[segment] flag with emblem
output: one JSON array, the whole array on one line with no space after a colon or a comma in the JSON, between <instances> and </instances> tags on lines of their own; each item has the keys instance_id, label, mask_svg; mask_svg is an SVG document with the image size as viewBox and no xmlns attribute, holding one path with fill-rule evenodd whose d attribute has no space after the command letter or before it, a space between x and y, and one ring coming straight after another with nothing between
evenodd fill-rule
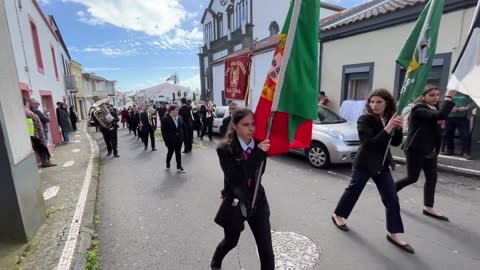
<instances>
[{"instance_id":1,"label":"flag with emblem","mask_svg":"<svg viewBox=\"0 0 480 270\"><path fill-rule=\"evenodd\" d=\"M422 93L427 82L434 58L436 49L439 30L445 0L429 0L419 17L396 61L406 70L406 75L400 93L400 97L397 106L397 112L401 113L404 108Z\"/></svg>"},{"instance_id":2,"label":"flag with emblem","mask_svg":"<svg viewBox=\"0 0 480 270\"><path fill-rule=\"evenodd\" d=\"M318 82L318 41L320 0L296 0L291 2L290 6L274 55L255 113L257 130L254 137L258 140L270 139L271 145L268 155L276 155L286 153L292 148L308 148L311 143L313 120L317 118Z\"/></svg>"}]
</instances>

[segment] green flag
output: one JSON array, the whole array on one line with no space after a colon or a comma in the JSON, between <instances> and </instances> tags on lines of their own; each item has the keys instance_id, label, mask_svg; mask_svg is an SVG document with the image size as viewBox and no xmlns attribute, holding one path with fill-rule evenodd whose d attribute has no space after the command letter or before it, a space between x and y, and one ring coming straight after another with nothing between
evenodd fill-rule
<instances>
[{"instance_id":1,"label":"green flag","mask_svg":"<svg viewBox=\"0 0 480 270\"><path fill-rule=\"evenodd\" d=\"M273 155L287 153L290 148L308 148L311 143L313 120L317 119L318 109L318 41L320 0L292 0L273 58L255 113L256 119L256 128L255 139L264 140L269 135L271 146L268 154ZM272 123L269 128L269 119Z\"/></svg>"},{"instance_id":2,"label":"green flag","mask_svg":"<svg viewBox=\"0 0 480 270\"><path fill-rule=\"evenodd\" d=\"M417 21L400 54L396 61L400 65L407 70L404 82L400 92L400 97L397 106L397 112L401 113L404 108L422 93L427 82L435 54L440 24L445 0L429 0Z\"/></svg>"}]
</instances>

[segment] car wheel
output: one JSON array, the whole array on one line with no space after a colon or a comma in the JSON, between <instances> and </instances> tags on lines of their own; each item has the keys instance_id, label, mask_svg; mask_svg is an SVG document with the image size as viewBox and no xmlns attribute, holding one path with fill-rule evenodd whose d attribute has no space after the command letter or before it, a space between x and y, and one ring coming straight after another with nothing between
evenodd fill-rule
<instances>
[{"instance_id":1,"label":"car wheel","mask_svg":"<svg viewBox=\"0 0 480 270\"><path fill-rule=\"evenodd\" d=\"M312 143L312 144L308 150L306 150L306 155L307 159L311 166L321 169L326 168L330 165L330 159L329 154L327 149L323 144L317 143Z\"/></svg>"}]
</instances>

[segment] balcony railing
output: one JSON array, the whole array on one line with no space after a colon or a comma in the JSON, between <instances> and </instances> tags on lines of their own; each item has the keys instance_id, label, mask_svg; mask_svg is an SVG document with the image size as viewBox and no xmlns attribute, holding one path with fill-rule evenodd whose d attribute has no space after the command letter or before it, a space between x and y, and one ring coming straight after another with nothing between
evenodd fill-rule
<instances>
[{"instance_id":1,"label":"balcony railing","mask_svg":"<svg viewBox=\"0 0 480 270\"><path fill-rule=\"evenodd\" d=\"M72 93L77 93L78 91L78 86L79 84L77 76L76 76L72 74L66 74L65 76L64 74L65 86L66 90L70 91Z\"/></svg>"}]
</instances>

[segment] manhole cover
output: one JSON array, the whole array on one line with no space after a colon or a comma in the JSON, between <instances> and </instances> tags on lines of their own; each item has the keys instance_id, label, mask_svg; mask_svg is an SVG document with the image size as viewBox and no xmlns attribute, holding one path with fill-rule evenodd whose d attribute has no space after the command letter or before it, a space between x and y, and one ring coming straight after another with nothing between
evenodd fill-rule
<instances>
[{"instance_id":1,"label":"manhole cover","mask_svg":"<svg viewBox=\"0 0 480 270\"><path fill-rule=\"evenodd\" d=\"M272 236L273 248L275 256L275 270L307 270L312 269L319 263L321 256L321 249L313 240L306 236L296 232L292 232L272 231Z\"/></svg>"}]
</instances>

